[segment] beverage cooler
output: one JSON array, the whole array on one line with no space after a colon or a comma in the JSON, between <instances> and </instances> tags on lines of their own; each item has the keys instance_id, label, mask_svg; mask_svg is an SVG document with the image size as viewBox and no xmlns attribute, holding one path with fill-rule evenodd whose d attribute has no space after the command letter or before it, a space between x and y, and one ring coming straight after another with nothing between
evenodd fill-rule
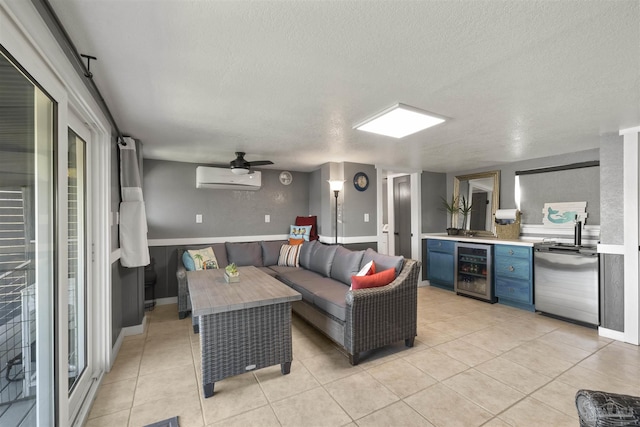
<instances>
[{"instance_id":1,"label":"beverage cooler","mask_svg":"<svg viewBox=\"0 0 640 427\"><path fill-rule=\"evenodd\" d=\"M492 303L496 302L493 287L492 268L492 245L474 244L459 242L456 245L455 268L455 291L457 294L471 297Z\"/></svg>"}]
</instances>

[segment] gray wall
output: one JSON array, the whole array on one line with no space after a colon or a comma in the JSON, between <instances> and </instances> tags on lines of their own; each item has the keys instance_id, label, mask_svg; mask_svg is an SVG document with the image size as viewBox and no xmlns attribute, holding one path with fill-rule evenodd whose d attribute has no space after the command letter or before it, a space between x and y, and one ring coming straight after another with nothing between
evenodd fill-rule
<instances>
[{"instance_id":1,"label":"gray wall","mask_svg":"<svg viewBox=\"0 0 640 427\"><path fill-rule=\"evenodd\" d=\"M600 157L600 177L601 239L602 244L622 245L624 241L623 221L624 217L623 176L624 172L623 167L624 154L623 145L623 138L617 134L609 134L601 136ZM601 305L601 325L606 328L618 331L624 331L624 255L601 254Z\"/></svg>"},{"instance_id":2,"label":"gray wall","mask_svg":"<svg viewBox=\"0 0 640 427\"><path fill-rule=\"evenodd\" d=\"M624 244L623 218L624 211L623 178L623 137L616 134L610 134L601 136L600 159L600 180L601 242L604 244Z\"/></svg>"},{"instance_id":3,"label":"gray wall","mask_svg":"<svg viewBox=\"0 0 640 427\"><path fill-rule=\"evenodd\" d=\"M343 232L342 237L370 236L377 236L377 171L375 166L355 163L344 163L344 179L345 179L343 195ZM369 187L364 191L358 191L353 184L353 178L357 172L363 172L369 177ZM364 222L364 214L369 213L369 222Z\"/></svg>"},{"instance_id":4,"label":"gray wall","mask_svg":"<svg viewBox=\"0 0 640 427\"><path fill-rule=\"evenodd\" d=\"M500 208L506 209L515 208L515 172L517 171L564 165L588 161L599 160L599 149L593 149L580 152L564 155L539 158L479 169L447 173L447 189L446 193L450 196L453 192L453 181L455 176L494 170L501 170L500 185ZM595 188L599 188L600 182L593 183L584 183ZM572 192L572 188L565 188L567 197L571 197ZM542 205L539 210L542 211ZM541 221L534 223L541 223Z\"/></svg>"},{"instance_id":5,"label":"gray wall","mask_svg":"<svg viewBox=\"0 0 640 427\"><path fill-rule=\"evenodd\" d=\"M143 268L124 268L118 260L111 264L112 310L112 346L124 327L141 325L144 314L144 289ZM111 147L111 157L110 210L114 215L111 230L111 250L113 251L119 248L119 226L116 222L115 213L119 211L120 198L119 175L119 157L118 148L114 137ZM140 166L142 172L142 145L137 141L136 146Z\"/></svg>"},{"instance_id":6,"label":"gray wall","mask_svg":"<svg viewBox=\"0 0 640 427\"><path fill-rule=\"evenodd\" d=\"M293 182L288 187L279 182L279 171L269 170L262 170L262 188L257 191L245 191L197 189L195 185L196 164L144 159L144 193L149 231L148 239L192 238L287 234L297 215L309 215L309 173L292 172ZM196 214L202 214L203 222L199 224L195 223ZM270 215L271 223L265 223L265 214Z\"/></svg>"},{"instance_id":7,"label":"gray wall","mask_svg":"<svg viewBox=\"0 0 640 427\"><path fill-rule=\"evenodd\" d=\"M110 230L111 242L111 251L118 249L119 245L118 230L118 226L115 221L115 212L119 211L120 196L119 183L119 161L117 145L114 138L111 144L110 155L111 153L110 212L114 215ZM115 261L111 266L111 278L112 334L112 345L114 345L123 327L122 320L122 282L120 276L119 261Z\"/></svg>"},{"instance_id":8,"label":"gray wall","mask_svg":"<svg viewBox=\"0 0 640 427\"><path fill-rule=\"evenodd\" d=\"M522 223L529 224L543 224L543 212L544 204L554 202L587 202L586 208L587 216L585 224L590 225L600 225L600 167L589 167L520 175Z\"/></svg>"},{"instance_id":9,"label":"gray wall","mask_svg":"<svg viewBox=\"0 0 640 427\"><path fill-rule=\"evenodd\" d=\"M443 173L439 173L423 171L421 175L422 233L431 233L444 232L447 226L448 213L441 208L441 197L447 198L446 194L447 182L447 175Z\"/></svg>"},{"instance_id":10,"label":"gray wall","mask_svg":"<svg viewBox=\"0 0 640 427\"><path fill-rule=\"evenodd\" d=\"M322 210L321 201L321 170L316 170L308 174L309 184L308 188L309 194L309 215L316 215L318 218L318 222L320 222L321 214ZM317 231L320 232L320 229Z\"/></svg>"}]
</instances>

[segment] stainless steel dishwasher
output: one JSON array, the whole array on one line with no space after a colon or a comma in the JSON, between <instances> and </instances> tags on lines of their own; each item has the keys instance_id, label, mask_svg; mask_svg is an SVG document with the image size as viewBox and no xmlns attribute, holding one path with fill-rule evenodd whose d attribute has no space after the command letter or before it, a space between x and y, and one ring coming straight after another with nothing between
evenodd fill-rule
<instances>
[{"instance_id":1,"label":"stainless steel dishwasher","mask_svg":"<svg viewBox=\"0 0 640 427\"><path fill-rule=\"evenodd\" d=\"M594 246L581 246L553 243L542 243L534 246L534 303L536 311L569 320L592 326L599 326L599 256Z\"/></svg>"}]
</instances>

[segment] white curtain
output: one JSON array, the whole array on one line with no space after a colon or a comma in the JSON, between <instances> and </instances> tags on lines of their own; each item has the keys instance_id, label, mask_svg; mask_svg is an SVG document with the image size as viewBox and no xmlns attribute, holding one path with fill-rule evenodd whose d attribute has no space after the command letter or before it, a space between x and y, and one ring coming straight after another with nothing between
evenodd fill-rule
<instances>
[{"instance_id":1,"label":"white curtain","mask_svg":"<svg viewBox=\"0 0 640 427\"><path fill-rule=\"evenodd\" d=\"M136 267L145 266L150 263L147 235L147 223L136 150L136 142L131 138L124 138L126 145L118 144L120 151L120 180L122 201L120 205L120 243L121 255L120 262L125 267Z\"/></svg>"}]
</instances>

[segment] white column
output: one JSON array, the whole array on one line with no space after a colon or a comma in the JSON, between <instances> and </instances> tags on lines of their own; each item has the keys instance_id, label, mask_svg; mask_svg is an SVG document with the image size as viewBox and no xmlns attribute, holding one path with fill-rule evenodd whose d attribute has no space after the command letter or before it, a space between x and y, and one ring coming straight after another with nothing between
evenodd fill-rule
<instances>
[{"instance_id":1,"label":"white column","mask_svg":"<svg viewBox=\"0 0 640 427\"><path fill-rule=\"evenodd\" d=\"M620 134L623 138L624 161L623 165L624 173L623 183L624 199L624 318L624 340L635 345L639 345L640 318L639 314L640 306L639 280L640 274L639 250L640 238L640 215L639 192L640 186L639 175L640 153L638 147L638 135L640 131L640 127L621 130Z\"/></svg>"}]
</instances>

